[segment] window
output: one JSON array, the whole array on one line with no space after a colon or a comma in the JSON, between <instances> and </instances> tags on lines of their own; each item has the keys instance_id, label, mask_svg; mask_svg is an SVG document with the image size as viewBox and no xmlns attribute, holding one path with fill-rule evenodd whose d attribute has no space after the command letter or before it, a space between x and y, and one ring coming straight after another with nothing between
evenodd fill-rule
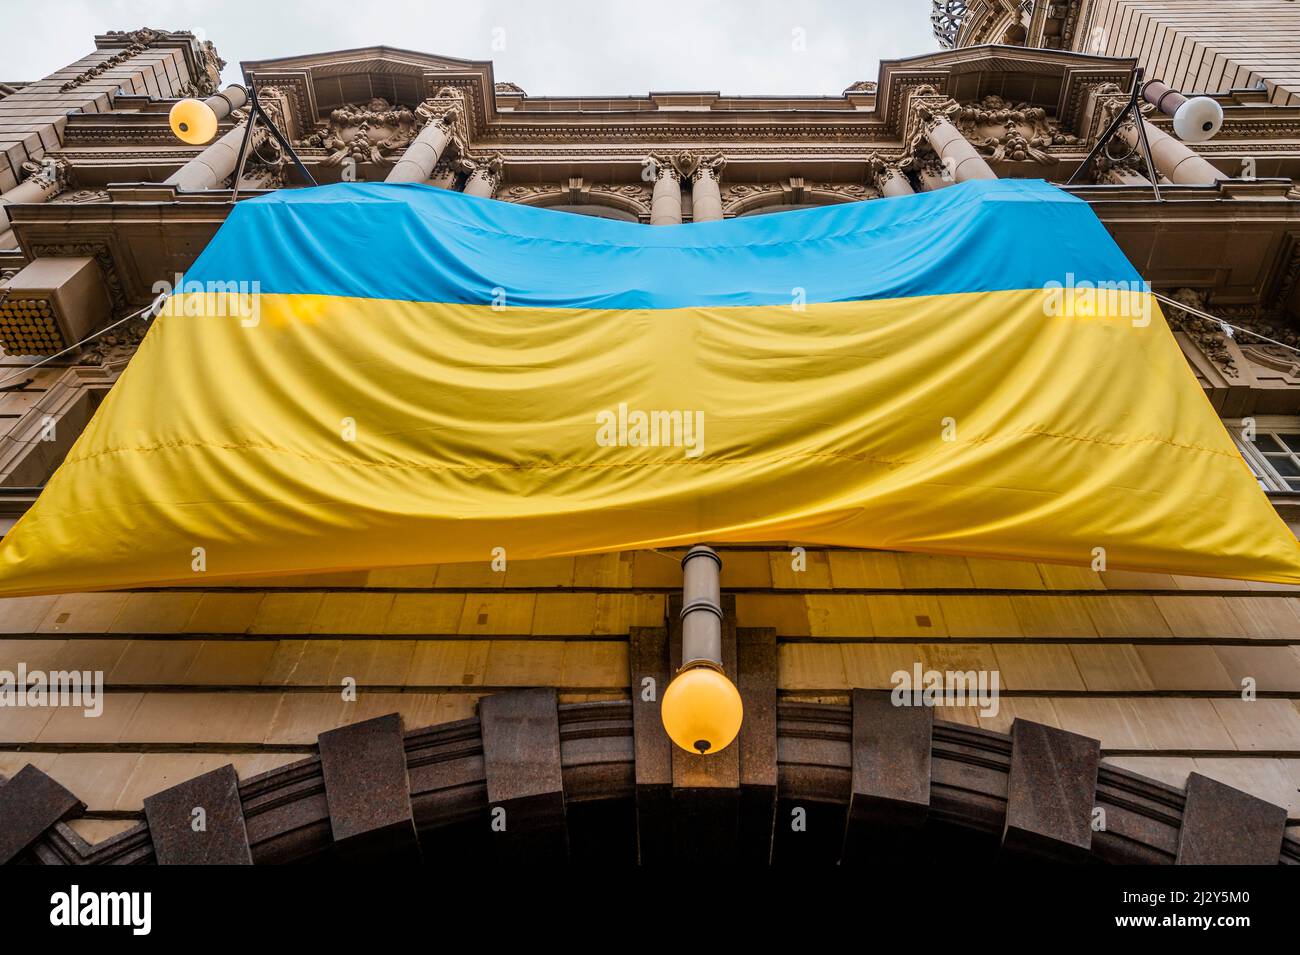
<instances>
[{"instance_id":1,"label":"window","mask_svg":"<svg viewBox=\"0 0 1300 955\"><path fill-rule=\"evenodd\" d=\"M1263 417L1225 421L1245 459L1263 490L1300 491L1300 418Z\"/></svg>"}]
</instances>

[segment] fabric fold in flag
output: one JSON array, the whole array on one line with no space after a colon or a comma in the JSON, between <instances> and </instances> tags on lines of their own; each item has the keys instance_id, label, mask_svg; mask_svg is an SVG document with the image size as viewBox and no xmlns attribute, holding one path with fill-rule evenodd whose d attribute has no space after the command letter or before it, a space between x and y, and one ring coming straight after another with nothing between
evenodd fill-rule
<instances>
[{"instance_id":1,"label":"fabric fold in flag","mask_svg":"<svg viewBox=\"0 0 1300 955\"><path fill-rule=\"evenodd\" d=\"M1300 583L1300 543L1275 512L1201 389L1148 289L1086 204L1041 181L966 182L934 193L718 222L656 228L513 205L424 186L352 183L274 193L239 203L152 326L131 363L32 507L0 543L0 595L165 585L451 562L511 560L692 544L782 542L1019 559L1092 567Z\"/></svg>"}]
</instances>

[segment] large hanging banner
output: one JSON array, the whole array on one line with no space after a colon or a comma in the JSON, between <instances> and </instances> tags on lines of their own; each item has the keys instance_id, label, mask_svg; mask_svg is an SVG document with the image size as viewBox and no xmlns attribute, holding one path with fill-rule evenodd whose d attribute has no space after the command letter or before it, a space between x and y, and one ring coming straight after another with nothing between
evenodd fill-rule
<instances>
[{"instance_id":1,"label":"large hanging banner","mask_svg":"<svg viewBox=\"0 0 1300 955\"><path fill-rule=\"evenodd\" d=\"M278 192L237 204L41 496L0 545L0 594L29 594L463 561L528 558L709 542L791 542L1020 559L1300 584L1300 546L1265 497L1197 383L1148 290L1086 204L1038 180L972 182L921 195L711 223L658 228L517 206L418 185L348 184Z\"/></svg>"}]
</instances>

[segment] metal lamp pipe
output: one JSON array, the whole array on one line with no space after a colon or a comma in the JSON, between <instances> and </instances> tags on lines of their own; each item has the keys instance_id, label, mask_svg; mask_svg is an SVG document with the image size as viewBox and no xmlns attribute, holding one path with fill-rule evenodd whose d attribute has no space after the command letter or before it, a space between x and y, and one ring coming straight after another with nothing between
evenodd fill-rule
<instances>
[{"instance_id":1,"label":"metal lamp pipe","mask_svg":"<svg viewBox=\"0 0 1300 955\"><path fill-rule=\"evenodd\" d=\"M235 110L244 108L248 103L248 93L246 88L238 84L232 84L223 90L205 99L204 104L210 108L219 120L226 118Z\"/></svg>"},{"instance_id":2,"label":"metal lamp pipe","mask_svg":"<svg viewBox=\"0 0 1300 955\"><path fill-rule=\"evenodd\" d=\"M1143 98L1154 106L1161 112L1172 117L1189 99L1183 94L1159 80L1151 80L1144 85L1142 92Z\"/></svg>"},{"instance_id":3,"label":"metal lamp pipe","mask_svg":"<svg viewBox=\"0 0 1300 955\"><path fill-rule=\"evenodd\" d=\"M683 605L680 616L682 623L682 669L695 665L708 665L722 669L722 630L723 614L720 603L720 580L721 560L715 551L705 545L696 545L690 549L682 560L683 574Z\"/></svg>"}]
</instances>

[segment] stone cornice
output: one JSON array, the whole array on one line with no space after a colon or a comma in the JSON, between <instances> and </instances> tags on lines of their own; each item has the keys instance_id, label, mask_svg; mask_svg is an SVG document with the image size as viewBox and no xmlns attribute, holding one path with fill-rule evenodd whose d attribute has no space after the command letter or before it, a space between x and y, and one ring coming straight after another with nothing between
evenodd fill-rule
<instances>
[{"instance_id":1,"label":"stone cornice","mask_svg":"<svg viewBox=\"0 0 1300 955\"><path fill-rule=\"evenodd\" d=\"M989 79L989 88L963 80L963 96L977 97L1001 90L1001 76L1027 73L1065 79L1069 73L1089 73L1121 80L1130 73L1133 61L1065 52L993 45L946 51L882 63L870 109L860 109L862 94L779 100L789 108L773 110L774 97L722 97L715 94L651 94L646 98L533 98L527 108L498 109L491 62L457 60L382 47L245 63L244 74L255 73L261 85L296 88L295 110L304 131L320 123L322 112L334 104L322 96L327 84L337 91L339 78L361 72L400 77L404 87L430 98L442 87L455 86L464 93L470 138L584 139L625 135L708 139L722 127L736 128L737 118L753 115L755 122L741 126L746 135L763 135L765 130L782 139L855 136L870 143L897 136L907 112L906 101L916 85L931 85L942 93L954 88L953 78L975 75ZM708 100L708 110L673 108L672 97ZM1033 104L1055 111L1064 105L1054 101ZM518 94L500 94L514 104L521 102Z\"/></svg>"}]
</instances>

